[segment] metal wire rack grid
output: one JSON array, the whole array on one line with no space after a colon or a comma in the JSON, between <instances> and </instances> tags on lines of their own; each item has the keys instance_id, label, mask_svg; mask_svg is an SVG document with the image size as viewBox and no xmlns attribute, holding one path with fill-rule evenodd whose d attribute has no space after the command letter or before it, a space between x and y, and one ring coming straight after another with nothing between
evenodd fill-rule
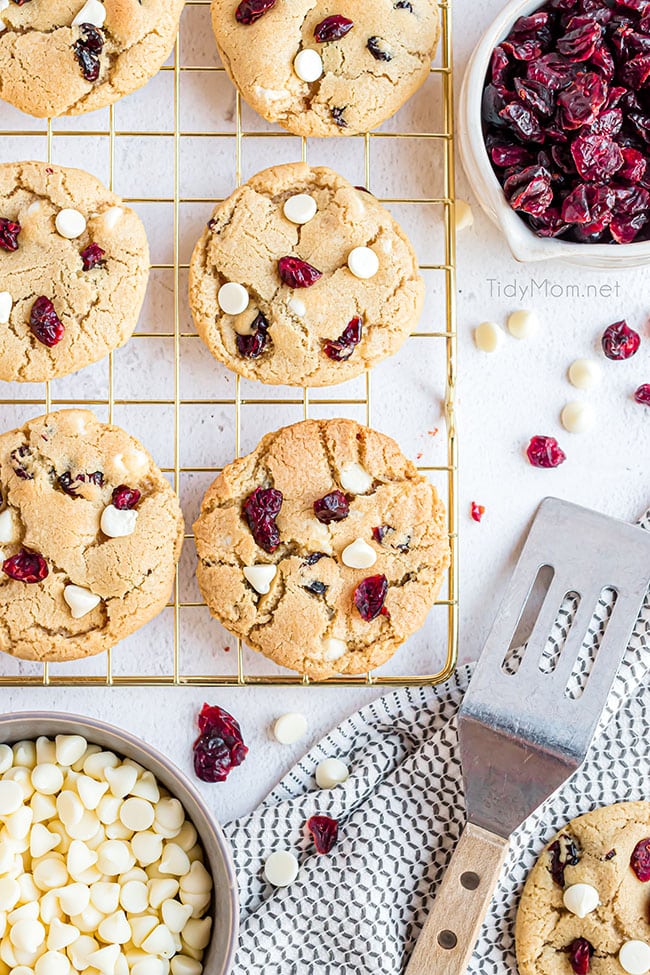
<instances>
[{"instance_id":1,"label":"metal wire rack grid","mask_svg":"<svg viewBox=\"0 0 650 975\"><path fill-rule=\"evenodd\" d=\"M418 330L410 338L443 343L446 362L444 417L446 429L446 464L417 467L424 474L436 473L446 480L448 530L451 554L445 597L438 600L432 612L446 613L446 651L443 666L428 674L403 674L384 676L373 672L352 676L343 675L322 683L290 672L259 675L247 673L245 651L238 639L236 673L185 674L181 665L181 610L206 606L203 602L181 599L178 572L170 603L173 631L173 666L169 673L141 674L114 673L113 651L106 652L104 674L53 673L46 662L38 672L2 673L0 662L0 686L155 685L239 686L252 685L416 685L442 683L450 676L456 666L458 641L458 587L457 506L458 453L455 411L457 372L453 71L452 60L452 0L439 3L442 23L440 65L431 67L431 73L440 77L443 100L442 131L374 132L355 137L363 142L365 184L371 185L371 143L384 138L407 140L432 140L442 147L443 195L435 198L380 198L384 204L440 205L444 224L444 263L419 265L422 271L438 271L444 274L445 330L434 331ZM190 399L181 396L181 340L199 338L194 331L182 331L181 303L187 300L179 279L189 264L181 262L180 209L183 204L212 203L216 201L182 195L179 171L182 138L225 137L234 143L236 184L242 182L242 148L246 139L262 135L244 128L240 95L236 93L235 132L183 131L180 112L181 74L192 72L225 72L221 65L182 64L180 33L174 45L173 59L160 70L173 73L174 111L174 132L118 130L113 106L109 108L107 129L82 130L54 127L49 119L46 129L0 130L0 136L47 136L47 161L52 162L54 141L69 136L108 139L108 186L114 187L116 137L125 136L144 138L174 135L174 197L123 197L128 204L164 203L173 205L173 263L152 263L152 270L172 271L174 295L174 331L137 331L133 339L166 338L174 341L174 387L172 399L121 399L115 396L116 365L114 354L108 356L107 398L55 398L46 382L44 398L0 399L0 409L4 406L44 407L46 412L59 406L106 407L109 422L113 422L116 405L171 406L174 413L173 466L162 468L179 492L182 473L204 473L216 476L221 467L190 467L181 465L180 436L180 412L182 405L235 407L235 451L239 457L242 434L242 407L248 405L301 406L304 419L310 416L310 406L363 406L367 425L372 426L372 380L369 371L365 376L364 398L338 398L316 395L306 387L294 397L257 399L242 394L240 377L236 376L234 398ZM263 137L292 138L288 132L266 130ZM211 0L187 0L186 7L208 7ZM302 138L301 157L307 162L307 140ZM186 544L194 537L187 531Z\"/></svg>"}]
</instances>

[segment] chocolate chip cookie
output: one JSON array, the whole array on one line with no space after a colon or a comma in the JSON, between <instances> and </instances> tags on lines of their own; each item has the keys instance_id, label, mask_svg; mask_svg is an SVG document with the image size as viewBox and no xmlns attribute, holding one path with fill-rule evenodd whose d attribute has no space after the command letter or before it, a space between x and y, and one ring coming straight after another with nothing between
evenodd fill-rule
<instances>
[{"instance_id":1,"label":"chocolate chip cookie","mask_svg":"<svg viewBox=\"0 0 650 975\"><path fill-rule=\"evenodd\" d=\"M432 0L317 0L212 0L212 22L219 50L225 69L248 103L269 122L276 122L292 132L307 137L357 134L374 128L395 113L427 78L440 34L438 4Z\"/></svg>"},{"instance_id":2,"label":"chocolate chip cookie","mask_svg":"<svg viewBox=\"0 0 650 975\"><path fill-rule=\"evenodd\" d=\"M516 925L516 950L520 975L611 975L646 973L650 968L650 802L629 802L599 808L569 822L544 849L528 878L520 901Z\"/></svg>"},{"instance_id":3,"label":"chocolate chip cookie","mask_svg":"<svg viewBox=\"0 0 650 975\"><path fill-rule=\"evenodd\" d=\"M326 421L308 420L266 435L252 453L226 467L208 490L194 528L198 557L198 582L212 615L254 649L281 665L321 680L336 674L360 674L385 662L414 631L421 627L438 594L450 558L444 508L435 489L402 454L394 440L345 418Z\"/></svg>"},{"instance_id":4,"label":"chocolate chip cookie","mask_svg":"<svg viewBox=\"0 0 650 975\"><path fill-rule=\"evenodd\" d=\"M75 115L104 107L139 88L160 69L172 50L185 0L52 0L0 0L0 98L36 117Z\"/></svg>"},{"instance_id":5,"label":"chocolate chip cookie","mask_svg":"<svg viewBox=\"0 0 650 975\"><path fill-rule=\"evenodd\" d=\"M297 163L274 167L256 175L217 207L194 251L190 268L190 300L196 327L213 355L239 374L271 384L326 386L346 381L397 351L420 319L425 290L416 256L406 236L385 208L373 196L326 168Z\"/></svg>"},{"instance_id":6,"label":"chocolate chip cookie","mask_svg":"<svg viewBox=\"0 0 650 975\"><path fill-rule=\"evenodd\" d=\"M42 416L0 437L0 650L19 658L43 661L67 661L103 652L153 618L167 604L183 539L183 521L178 501L168 482L139 442L118 427L101 424L91 411L66 410Z\"/></svg>"},{"instance_id":7,"label":"chocolate chip cookie","mask_svg":"<svg viewBox=\"0 0 650 975\"><path fill-rule=\"evenodd\" d=\"M0 164L0 379L11 381L43 381L72 373L100 359L127 341L136 326L147 285L149 270L149 253L145 230L138 216L94 177L82 171L36 162Z\"/></svg>"}]
</instances>

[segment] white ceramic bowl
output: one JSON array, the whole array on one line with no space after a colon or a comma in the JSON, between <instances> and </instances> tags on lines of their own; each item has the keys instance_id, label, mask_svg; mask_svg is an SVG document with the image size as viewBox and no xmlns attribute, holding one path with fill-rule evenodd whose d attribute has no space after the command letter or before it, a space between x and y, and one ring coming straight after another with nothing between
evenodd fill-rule
<instances>
[{"instance_id":1,"label":"white ceramic bowl","mask_svg":"<svg viewBox=\"0 0 650 975\"><path fill-rule=\"evenodd\" d=\"M221 829L211 816L198 793L176 766L146 743L117 728L91 718L52 712L19 712L0 716L0 743L12 744L18 741L45 736L51 737L61 734L79 734L91 742L113 751L119 755L130 758L152 772L159 782L174 796L179 799L197 832L205 853L206 865L214 881L212 913L214 920L211 940L204 954L203 964L205 975L229 975L237 943L239 910L237 884L230 849Z\"/></svg>"},{"instance_id":2,"label":"white ceramic bowl","mask_svg":"<svg viewBox=\"0 0 650 975\"><path fill-rule=\"evenodd\" d=\"M558 239L537 237L506 201L502 188L494 174L484 141L481 118L482 93L494 48L506 37L514 23L519 17L528 15L541 6L540 0L510 0L501 11L474 50L467 67L460 96L459 127L460 150L465 171L475 195L483 209L504 234L514 257L519 261L524 262L558 259L574 264L597 268L618 269L641 266L650 263L650 241L635 242L628 244L584 244Z\"/></svg>"}]
</instances>

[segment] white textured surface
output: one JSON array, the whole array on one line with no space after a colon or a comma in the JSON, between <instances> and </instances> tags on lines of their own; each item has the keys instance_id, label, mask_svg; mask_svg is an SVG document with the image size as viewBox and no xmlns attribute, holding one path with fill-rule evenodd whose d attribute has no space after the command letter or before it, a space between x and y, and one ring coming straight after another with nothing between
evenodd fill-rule
<instances>
[{"instance_id":1,"label":"white textured surface","mask_svg":"<svg viewBox=\"0 0 650 975\"><path fill-rule=\"evenodd\" d=\"M649 411L633 403L629 395L640 383L650 381L647 272L597 273L557 265L518 267L489 221L476 209L474 227L459 234L460 389L458 406L461 453L460 527L461 607L461 659L471 659L479 652L520 539L538 502L549 492L631 520L650 502L647 473L650 463ZM227 690L133 688L6 689L2 689L2 710L55 709L96 715L141 735L189 771L196 713L205 699L230 709L241 722L251 755L226 784L202 787L210 806L223 821L249 810L304 750L342 718L379 692L349 689L260 688ZM444 462L444 437L429 438L425 431L441 424L444 364L436 346L415 338L392 360L374 371L374 425L398 437L409 454L424 452L423 464ZM372 190L385 197L440 195L440 164L427 141L377 140L372 143ZM121 136L116 141L115 190L126 196L173 194L173 139ZM233 139L183 139L180 171L187 196L226 196L234 183ZM188 73L181 78L181 117L184 130L234 131L232 90L223 75ZM604 363L602 384L592 392L578 393L567 383L566 369L577 356L599 356L598 341L603 326L623 316L643 333L644 345L630 363ZM133 340L116 355L116 397L135 395L145 362L149 397L168 395L172 376L171 340ZM223 463L233 458L233 420L226 408L187 408L183 415L183 464ZM158 132L169 128L173 77L169 71L115 107L116 126L123 131L146 127ZM520 342L508 337L498 352L489 357L475 349L471 332L485 318L503 322L514 308L536 307L542 323L535 339ZM232 377L214 365L196 340L183 340L182 384L185 396L232 395ZM244 126L261 134L246 140L243 167L245 178L265 164L299 158L299 139L262 139L269 127L244 107ZM499 8L498 2L455 3L457 89L471 46ZM413 238L423 263L439 259L439 210L395 205L392 209ZM435 77L384 130L419 131L440 127L439 84ZM114 652L118 672L126 654L142 669L169 655L168 626L159 619ZM54 139L54 162L81 166L107 180L107 139ZM115 420L141 436L163 466L172 463L162 407L148 423L141 408L117 407ZM309 160L337 167L356 184L364 180L361 140L310 142ZM188 64L211 64L214 55L204 7L188 7L184 15L184 57ZM155 271L140 328L167 331L173 314L170 272ZM531 434L556 435L569 458L558 471L535 471L527 465L522 452ZM170 207L145 203L139 207L151 236L153 260L162 264L171 258ZM206 617L184 638L183 649L199 671L227 639ZM598 414L593 430L579 438L562 431L558 415L566 399L588 395ZM54 396L106 396L106 363L54 384ZM294 746L281 746L270 734L275 717L292 709L309 715L309 735ZM250 450L264 429L301 418L301 408L285 407L271 417L261 408L243 433L242 450ZM44 136L0 139L0 160L46 156ZM203 203L182 206L181 243L185 261L210 208ZM425 323L442 323L442 279L429 271ZM196 475L185 478L181 489L189 524L210 477ZM107 112L56 122L54 128L86 130L107 127ZM0 107L0 128L41 129L43 124ZM0 405L0 428L5 429L36 411ZM194 598L191 579L194 555L188 544L183 561L184 596ZM426 644L416 639L399 653L397 663L404 669L409 652L426 661ZM480 526L468 518L472 499L487 507ZM435 626L426 635L439 659L441 632ZM26 390L4 385L2 397L26 395ZM459 171L458 195L473 200ZM350 407L349 415L364 419L363 408ZM529 289L512 298L506 286ZM183 328L189 328L188 314L183 309ZM531 297L531 284L543 290ZM354 382L346 392L360 392Z\"/></svg>"}]
</instances>

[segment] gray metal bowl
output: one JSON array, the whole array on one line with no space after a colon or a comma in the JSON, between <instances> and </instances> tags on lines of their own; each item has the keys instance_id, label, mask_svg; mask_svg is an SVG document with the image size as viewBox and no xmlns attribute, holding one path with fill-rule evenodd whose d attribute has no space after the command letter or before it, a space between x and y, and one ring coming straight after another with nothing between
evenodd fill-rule
<instances>
[{"instance_id":1,"label":"gray metal bowl","mask_svg":"<svg viewBox=\"0 0 650 975\"><path fill-rule=\"evenodd\" d=\"M34 739L40 736L52 737L59 734L79 734L91 742L137 762L152 772L170 793L181 801L189 818L195 827L206 854L206 863L214 882L212 915L214 919L212 938L204 956L203 964L206 975L226 975L230 972L237 941L239 909L235 872L229 847L221 829L211 816L199 795L189 781L177 767L149 745L124 731L92 718L53 712L18 712L0 716L0 743L11 744L24 739Z\"/></svg>"}]
</instances>

